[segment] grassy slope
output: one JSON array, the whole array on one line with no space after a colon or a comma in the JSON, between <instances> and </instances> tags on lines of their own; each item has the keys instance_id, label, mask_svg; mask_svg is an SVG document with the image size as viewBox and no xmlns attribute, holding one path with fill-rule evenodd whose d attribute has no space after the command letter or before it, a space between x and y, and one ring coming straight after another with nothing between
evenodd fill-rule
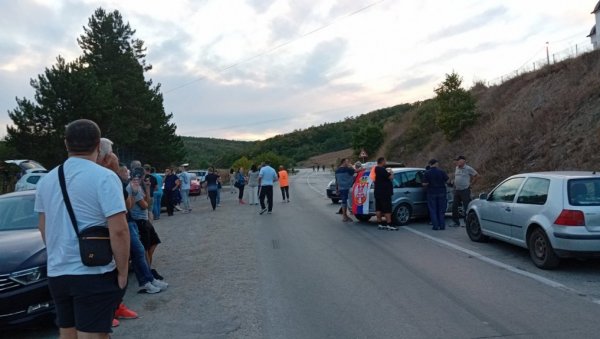
<instances>
[{"instance_id":1,"label":"grassy slope","mask_svg":"<svg viewBox=\"0 0 600 339\"><path fill-rule=\"evenodd\" d=\"M403 161L409 165L424 166L429 158L436 157L446 170L453 170L452 157L464 153L470 164L482 174L483 180L477 189L486 190L503 178L519 172L556 170L600 170L600 154L597 150L600 140L600 50L556 64L548 66L538 71L525 74L497 86L472 90L478 100L477 110L480 115L477 124L466 130L460 140L448 143L439 131L427 136L431 140L417 151L407 151L392 140L388 140L381 151L394 159ZM402 130L404 124L397 123L386 130ZM407 114L406 119L416 119L416 109Z\"/></svg>"}]
</instances>

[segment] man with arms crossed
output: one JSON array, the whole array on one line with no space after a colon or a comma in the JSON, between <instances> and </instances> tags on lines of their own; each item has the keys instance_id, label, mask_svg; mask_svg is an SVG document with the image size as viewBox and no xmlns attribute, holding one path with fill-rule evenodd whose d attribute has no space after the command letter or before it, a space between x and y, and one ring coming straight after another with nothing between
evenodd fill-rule
<instances>
[{"instance_id":1,"label":"man with arms crossed","mask_svg":"<svg viewBox=\"0 0 600 339\"><path fill-rule=\"evenodd\" d=\"M461 155L453 159L456 161L456 165L453 185L454 189L452 209L452 213L453 227L460 227L459 210L459 204L462 204L464 214L471 199L471 186L479 179L479 175L477 171L468 165L466 165L466 157Z\"/></svg>"},{"instance_id":2,"label":"man with arms crossed","mask_svg":"<svg viewBox=\"0 0 600 339\"><path fill-rule=\"evenodd\" d=\"M47 268L49 287L55 304L61 339L82 338L109 338L114 312L124 294L127 283L129 250L130 237L128 227L125 217L125 200L114 198L122 196L122 188L119 179L115 173L96 164L99 150L100 130L96 123L90 120L82 119L71 122L66 128L65 142L69 157L63 164L67 189L80 231L91 226L106 225L109 229L114 261L105 266L89 267L82 264L78 240L64 202L58 178L58 168L53 169L37 186L35 209L39 214L39 228L47 250Z\"/></svg>"}]
</instances>

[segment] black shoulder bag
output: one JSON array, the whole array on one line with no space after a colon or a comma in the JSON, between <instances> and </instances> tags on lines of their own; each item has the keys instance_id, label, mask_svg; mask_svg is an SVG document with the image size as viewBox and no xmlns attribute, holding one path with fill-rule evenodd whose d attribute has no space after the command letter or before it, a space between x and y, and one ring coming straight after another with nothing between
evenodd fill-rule
<instances>
[{"instance_id":1,"label":"black shoulder bag","mask_svg":"<svg viewBox=\"0 0 600 339\"><path fill-rule=\"evenodd\" d=\"M89 227L81 232L79 232L74 212L66 189L66 185L63 167L62 163L58 170L60 184L65 204L67 208L74 230L78 237L80 252L82 263L86 266L104 266L109 264L113 259L113 255L110 240L108 227L104 226L95 226Z\"/></svg>"}]
</instances>

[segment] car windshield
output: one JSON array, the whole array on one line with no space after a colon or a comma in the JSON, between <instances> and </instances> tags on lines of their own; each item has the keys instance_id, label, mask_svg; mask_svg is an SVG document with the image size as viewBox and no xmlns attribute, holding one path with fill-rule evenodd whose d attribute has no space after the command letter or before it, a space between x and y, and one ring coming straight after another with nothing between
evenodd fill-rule
<instances>
[{"instance_id":1,"label":"car windshield","mask_svg":"<svg viewBox=\"0 0 600 339\"><path fill-rule=\"evenodd\" d=\"M585 179L575 179L569 180L568 185L568 189L569 203L574 206L600 206L600 178L587 178Z\"/></svg>"},{"instance_id":2,"label":"car windshield","mask_svg":"<svg viewBox=\"0 0 600 339\"><path fill-rule=\"evenodd\" d=\"M32 229L37 227L38 223L38 213L34 212L34 208L35 194L9 197L0 199L0 231L27 229Z\"/></svg>"}]
</instances>

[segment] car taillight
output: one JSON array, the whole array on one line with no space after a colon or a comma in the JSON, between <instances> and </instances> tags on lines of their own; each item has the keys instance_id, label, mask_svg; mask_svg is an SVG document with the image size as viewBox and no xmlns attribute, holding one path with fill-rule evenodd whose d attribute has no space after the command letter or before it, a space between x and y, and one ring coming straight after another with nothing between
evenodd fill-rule
<instances>
[{"instance_id":1,"label":"car taillight","mask_svg":"<svg viewBox=\"0 0 600 339\"><path fill-rule=\"evenodd\" d=\"M577 210L568 210L564 209L557 218L553 224L564 226L585 226L585 221L584 212Z\"/></svg>"}]
</instances>

